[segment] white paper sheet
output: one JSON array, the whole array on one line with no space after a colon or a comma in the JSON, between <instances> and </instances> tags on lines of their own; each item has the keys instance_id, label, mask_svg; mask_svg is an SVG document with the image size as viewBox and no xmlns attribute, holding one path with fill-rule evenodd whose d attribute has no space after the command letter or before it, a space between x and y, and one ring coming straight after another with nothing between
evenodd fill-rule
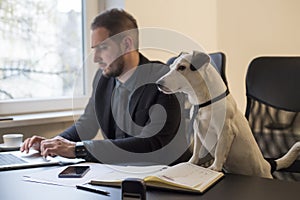
<instances>
[{"instance_id":1,"label":"white paper sheet","mask_svg":"<svg viewBox=\"0 0 300 200\"><path fill-rule=\"evenodd\" d=\"M58 174L62 171L68 166L61 167L53 169L45 170L42 171L24 175L23 178L24 181L28 181L40 183L57 185L64 186L69 186L74 187L78 184L83 184L89 182L90 180L100 176L100 177L111 172L113 170L105 165L96 163L80 163L73 166L90 166L90 170L88 171L86 175L81 178L60 178L59 179Z\"/></svg>"},{"instance_id":2,"label":"white paper sheet","mask_svg":"<svg viewBox=\"0 0 300 200\"><path fill-rule=\"evenodd\" d=\"M90 169L84 177L80 178L58 178L58 174L66 168L67 166L51 169L24 175L23 178L24 181L28 181L46 184L51 184L55 185L75 187L76 185L90 182L91 180L104 179L113 179L118 180L123 179L128 177L135 178L142 178L146 176L157 172L167 167L163 165L143 166L126 166L110 165L95 163L81 163L77 164L71 166L90 166Z\"/></svg>"}]
</instances>

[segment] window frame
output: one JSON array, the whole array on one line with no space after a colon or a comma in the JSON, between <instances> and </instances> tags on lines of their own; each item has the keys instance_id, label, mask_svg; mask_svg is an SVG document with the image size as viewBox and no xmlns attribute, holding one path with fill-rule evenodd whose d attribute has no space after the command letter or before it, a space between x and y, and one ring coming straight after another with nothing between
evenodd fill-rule
<instances>
[{"instance_id":1,"label":"window frame","mask_svg":"<svg viewBox=\"0 0 300 200\"><path fill-rule=\"evenodd\" d=\"M37 99L18 99L6 101L0 101L0 116L17 115L22 114L26 114L47 112L51 112L71 110L76 110L83 109L89 98L91 91L91 81L96 70L96 68L92 66L83 69L83 82L84 93L82 96L74 97L61 97L57 98ZM83 37L83 58L84 60L88 58L90 54L90 23L94 17L98 14L100 10L104 9L102 1L92 0L82 0L82 8L83 16L82 14L83 30L82 29Z\"/></svg>"}]
</instances>

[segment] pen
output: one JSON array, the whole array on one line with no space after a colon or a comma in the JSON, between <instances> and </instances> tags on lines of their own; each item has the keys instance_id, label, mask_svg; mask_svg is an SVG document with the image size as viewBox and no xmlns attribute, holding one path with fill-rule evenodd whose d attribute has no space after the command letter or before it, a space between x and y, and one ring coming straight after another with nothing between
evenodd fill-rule
<instances>
[{"instance_id":1,"label":"pen","mask_svg":"<svg viewBox=\"0 0 300 200\"><path fill-rule=\"evenodd\" d=\"M109 196L110 194L108 191L96 188L89 187L84 185L76 185L77 190L78 189L87 191L96 193L105 195Z\"/></svg>"},{"instance_id":2,"label":"pen","mask_svg":"<svg viewBox=\"0 0 300 200\"><path fill-rule=\"evenodd\" d=\"M11 117L0 117L0 121L9 121L14 119Z\"/></svg>"}]
</instances>

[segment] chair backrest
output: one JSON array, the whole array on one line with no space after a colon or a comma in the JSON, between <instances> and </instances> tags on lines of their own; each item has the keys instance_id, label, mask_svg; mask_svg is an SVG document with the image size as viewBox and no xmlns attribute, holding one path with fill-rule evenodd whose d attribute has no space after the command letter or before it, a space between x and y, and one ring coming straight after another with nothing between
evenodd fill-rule
<instances>
[{"instance_id":1,"label":"chair backrest","mask_svg":"<svg viewBox=\"0 0 300 200\"><path fill-rule=\"evenodd\" d=\"M227 87L228 85L228 84L225 71L226 67L226 57L224 53L222 52L216 52L214 53L210 53L209 55L211 58L211 63L216 69L220 74L223 80Z\"/></svg>"},{"instance_id":2,"label":"chair backrest","mask_svg":"<svg viewBox=\"0 0 300 200\"><path fill-rule=\"evenodd\" d=\"M210 53L209 55L211 58L211 63L216 69L220 74L223 80L227 87L228 85L228 84L225 71L226 67L226 57L224 53L222 52L213 52L215 53ZM171 57L167 62L166 64L169 65L171 65L177 57Z\"/></svg>"},{"instance_id":3,"label":"chair backrest","mask_svg":"<svg viewBox=\"0 0 300 200\"><path fill-rule=\"evenodd\" d=\"M265 158L277 158L285 154L294 143L300 139L300 120L298 114L300 110L300 57L257 57L249 65L246 77L246 89L247 103L245 116L248 120L255 138ZM277 178L281 179L296 180L300 180L300 175L295 176L291 174L283 176L283 175L277 172Z\"/></svg>"},{"instance_id":4,"label":"chair backrest","mask_svg":"<svg viewBox=\"0 0 300 200\"><path fill-rule=\"evenodd\" d=\"M260 57L255 59L251 62L247 72L246 82L246 86L247 96L258 99L259 100L274 107L289 111L296 112L294 111L300 112L300 81L299 77L300 73L300 57Z\"/></svg>"}]
</instances>

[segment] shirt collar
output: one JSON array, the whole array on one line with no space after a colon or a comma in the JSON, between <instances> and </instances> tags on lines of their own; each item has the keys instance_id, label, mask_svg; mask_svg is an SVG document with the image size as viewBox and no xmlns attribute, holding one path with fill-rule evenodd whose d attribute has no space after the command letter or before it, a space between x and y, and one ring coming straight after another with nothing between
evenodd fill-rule
<instances>
[{"instance_id":1,"label":"shirt collar","mask_svg":"<svg viewBox=\"0 0 300 200\"><path fill-rule=\"evenodd\" d=\"M122 85L122 87L126 88L127 90L131 92L135 90L134 89L136 84L136 76L137 76L135 72L136 72L136 68L133 69L135 70L131 70L128 72L131 72L128 76L125 82L121 83L123 82L120 81L125 79L114 79L116 80L116 84L115 87L117 88ZM124 77L125 73L124 75L121 77ZM128 73L127 71L126 75Z\"/></svg>"},{"instance_id":2,"label":"shirt collar","mask_svg":"<svg viewBox=\"0 0 300 200\"><path fill-rule=\"evenodd\" d=\"M126 72L126 73L116 79L120 82L123 83L124 83L130 78L135 71L136 69L136 67L134 67L134 68Z\"/></svg>"}]
</instances>

